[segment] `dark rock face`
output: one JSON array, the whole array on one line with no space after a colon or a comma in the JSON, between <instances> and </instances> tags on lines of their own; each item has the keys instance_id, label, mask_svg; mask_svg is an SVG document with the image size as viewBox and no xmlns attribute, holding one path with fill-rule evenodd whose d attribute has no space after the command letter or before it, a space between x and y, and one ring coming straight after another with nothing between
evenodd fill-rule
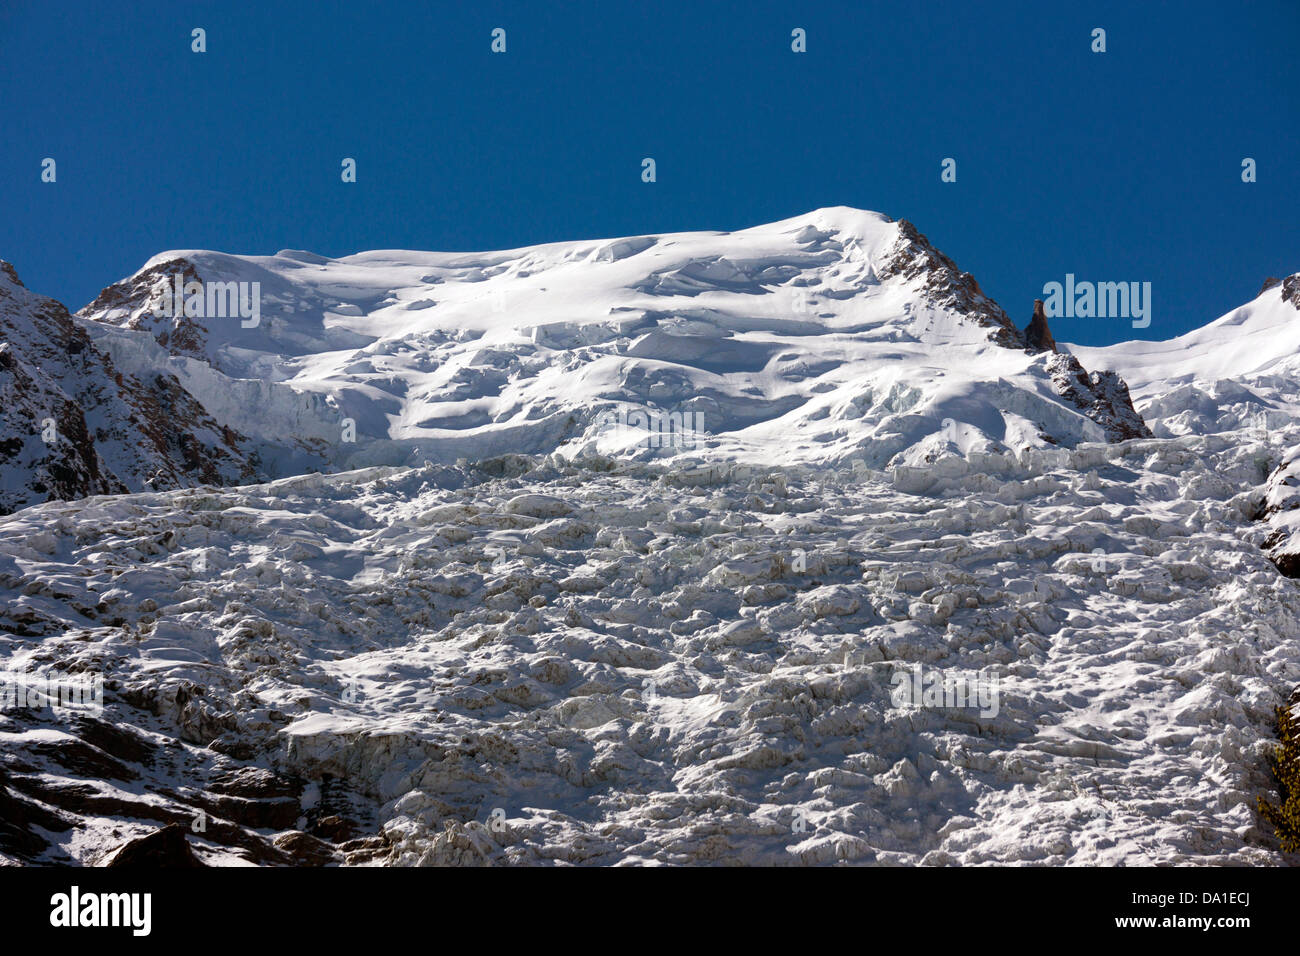
<instances>
[{"instance_id":1,"label":"dark rock face","mask_svg":"<svg viewBox=\"0 0 1300 956\"><path fill-rule=\"evenodd\" d=\"M1282 296L1284 300L1288 302L1298 310L1300 310L1300 273L1296 273L1288 277L1282 281Z\"/></svg>"},{"instance_id":2,"label":"dark rock face","mask_svg":"<svg viewBox=\"0 0 1300 956\"><path fill-rule=\"evenodd\" d=\"M925 277L924 294L935 305L951 308L968 316L976 322L991 329L990 339L1003 347L1023 348L1023 337L1001 307L982 292L974 276L959 269L953 260L935 248L923 234L908 220L902 218L898 221L899 237L879 273L881 280L898 274L906 278Z\"/></svg>"},{"instance_id":3,"label":"dark rock face","mask_svg":"<svg viewBox=\"0 0 1300 956\"><path fill-rule=\"evenodd\" d=\"M110 315L117 311L125 315L151 299L154 286L162 279L170 285L178 275L182 284L202 280L194 263L184 257L168 260L103 289L93 302L78 314ZM204 347L208 334L208 329L191 317L180 314L158 317L146 310L123 322L123 327L149 332L159 344L174 355L205 359Z\"/></svg>"},{"instance_id":4,"label":"dark rock face","mask_svg":"<svg viewBox=\"0 0 1300 956\"><path fill-rule=\"evenodd\" d=\"M288 855L294 865L314 867L324 866L337 861L338 857L334 847L325 841L301 831L290 831L274 837L275 846Z\"/></svg>"},{"instance_id":5,"label":"dark rock face","mask_svg":"<svg viewBox=\"0 0 1300 956\"><path fill-rule=\"evenodd\" d=\"M255 478L254 460L243 437L218 423L170 374L155 374L145 381L121 373L59 302L27 291L10 263L0 262L0 468L8 478L0 493L0 514L48 500L212 484L231 484Z\"/></svg>"},{"instance_id":6,"label":"dark rock face","mask_svg":"<svg viewBox=\"0 0 1300 956\"><path fill-rule=\"evenodd\" d=\"M11 712L11 730L50 729L50 737L0 751L0 861L48 865L73 863L146 868L203 866L234 857L262 866L317 866L374 860L390 850L389 842L374 835L375 819L347 784L327 777L316 782L318 797L305 806L302 797L307 782L258 763L245 762L177 739L178 726L108 695L103 715L56 716L50 711L18 709ZM65 843L73 831L85 836L93 830L98 851L70 855Z\"/></svg>"},{"instance_id":7,"label":"dark rock face","mask_svg":"<svg viewBox=\"0 0 1300 956\"><path fill-rule=\"evenodd\" d=\"M1300 555L1287 553L1283 554L1274 555L1270 558L1281 573L1285 576L1291 578L1300 578Z\"/></svg>"},{"instance_id":8,"label":"dark rock face","mask_svg":"<svg viewBox=\"0 0 1300 956\"><path fill-rule=\"evenodd\" d=\"M11 855L17 859L31 862L48 848L48 842L37 829L50 832L65 832L73 828L73 821L62 817L57 813L12 791L7 783L5 769L0 765L0 853Z\"/></svg>"},{"instance_id":9,"label":"dark rock face","mask_svg":"<svg viewBox=\"0 0 1300 956\"><path fill-rule=\"evenodd\" d=\"M1113 371L1088 372L1073 355L1058 352L1048 358L1048 369L1052 376L1053 385L1058 394L1103 428L1107 441L1121 441L1134 438L1149 438L1154 436L1133 406L1127 384Z\"/></svg>"},{"instance_id":10,"label":"dark rock face","mask_svg":"<svg viewBox=\"0 0 1300 956\"><path fill-rule=\"evenodd\" d=\"M1058 352L1057 346L1050 330L1044 308L1044 301L1037 298L1034 302L1034 311L1030 322L1023 332L1026 342L1027 349L1034 351L1047 351Z\"/></svg>"},{"instance_id":11,"label":"dark rock face","mask_svg":"<svg viewBox=\"0 0 1300 956\"><path fill-rule=\"evenodd\" d=\"M110 868L135 868L144 869L167 868L195 868L203 866L194 853L186 837L186 829L178 824L170 824L145 836L126 842L104 865Z\"/></svg>"}]
</instances>

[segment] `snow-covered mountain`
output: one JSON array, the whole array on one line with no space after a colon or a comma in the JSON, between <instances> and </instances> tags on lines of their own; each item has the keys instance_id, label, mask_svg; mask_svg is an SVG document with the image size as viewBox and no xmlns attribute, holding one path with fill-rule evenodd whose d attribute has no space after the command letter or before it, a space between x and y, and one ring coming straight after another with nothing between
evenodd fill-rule
<instances>
[{"instance_id":1,"label":"snow-covered mountain","mask_svg":"<svg viewBox=\"0 0 1300 956\"><path fill-rule=\"evenodd\" d=\"M256 474L246 444L237 432L218 422L162 367L124 375L57 301L27 291L12 265L0 260L0 514L50 499L191 486L203 483L228 484L251 479Z\"/></svg>"},{"instance_id":2,"label":"snow-covered mountain","mask_svg":"<svg viewBox=\"0 0 1300 956\"><path fill-rule=\"evenodd\" d=\"M1274 709L1300 685L1300 592L1278 551L1300 444L1300 371L1292 361L1300 274L1190 337L1097 350L1056 344L1040 312L1025 333L907 223L833 208L755 230L562 244L492 254L368 253L332 261L300 252L260 258L169 252L103 293L77 320L107 361L142 380L162 372L260 452L270 472L368 467L225 487L185 488L39 504L0 519L0 661L7 673L47 691L102 678L101 708L0 707L0 862L271 864L1274 864L1288 860L1256 801L1277 798L1267 759L1275 750ZM260 283L260 320L155 317L149 305L184 280ZM646 441L654 415L704 416L694 448Z\"/></svg>"},{"instance_id":3,"label":"snow-covered mountain","mask_svg":"<svg viewBox=\"0 0 1300 956\"><path fill-rule=\"evenodd\" d=\"M857 458L870 467L915 465L949 454L1001 453L1147 435L1118 377L1089 374L1069 356L1032 348L1005 313L907 222L841 206L734 233L692 233L559 243L493 253L455 254L378 251L333 260L297 251L249 258L195 250L162 253L80 312L96 342L128 371L168 370L225 425L263 442L262 457L273 475L319 468L453 461L511 452L577 457L596 453L759 462L847 462ZM239 318L156 317L154 307L179 278L202 283L259 283L261 309L255 326ZM687 441L646 442L646 432L667 417L689 423ZM355 442L344 440L346 422L355 423Z\"/></svg>"}]
</instances>

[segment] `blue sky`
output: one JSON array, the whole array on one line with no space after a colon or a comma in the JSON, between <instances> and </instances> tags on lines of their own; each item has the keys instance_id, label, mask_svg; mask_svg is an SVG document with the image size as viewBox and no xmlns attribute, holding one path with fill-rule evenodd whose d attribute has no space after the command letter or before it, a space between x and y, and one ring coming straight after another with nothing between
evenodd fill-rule
<instances>
[{"instance_id":1,"label":"blue sky","mask_svg":"<svg viewBox=\"0 0 1300 956\"><path fill-rule=\"evenodd\" d=\"M1152 325L1136 332L1125 319L1056 319L1056 338L1088 344L1176 336L1255 296L1265 276L1300 271L1300 5L1294 1L1215 3L774 3L473 2L45 3L12 0L0 6L0 257L13 261L28 287L77 307L166 248L208 248L254 255L295 247L334 256L375 248L478 250L561 240L696 229L738 229L830 205L854 205L911 220L1024 325L1045 283L1065 279L1152 282ZM357 158L357 183L340 182L341 158ZM193 27L207 30L207 53L190 52ZM506 29L507 53L490 52L492 28ZM39 180L44 157L57 159L57 183ZM957 159L957 183L939 180L944 157ZM641 159L656 159L658 182L641 182ZM1242 158L1257 160L1258 182L1241 182ZM792 53L790 32L806 29L808 52ZM1094 27L1107 30L1105 54L1090 51Z\"/></svg>"}]
</instances>

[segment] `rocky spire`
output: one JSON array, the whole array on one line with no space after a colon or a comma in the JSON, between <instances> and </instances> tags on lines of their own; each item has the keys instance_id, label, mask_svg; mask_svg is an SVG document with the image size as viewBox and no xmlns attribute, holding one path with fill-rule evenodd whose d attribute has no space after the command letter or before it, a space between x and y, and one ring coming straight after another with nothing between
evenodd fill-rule
<instances>
[{"instance_id":1,"label":"rocky spire","mask_svg":"<svg viewBox=\"0 0 1300 956\"><path fill-rule=\"evenodd\" d=\"M1044 301L1037 298L1034 302L1034 311L1030 322L1024 331L1028 349L1032 351L1040 351L1049 350L1053 352L1058 352L1055 341L1049 328L1044 309Z\"/></svg>"}]
</instances>

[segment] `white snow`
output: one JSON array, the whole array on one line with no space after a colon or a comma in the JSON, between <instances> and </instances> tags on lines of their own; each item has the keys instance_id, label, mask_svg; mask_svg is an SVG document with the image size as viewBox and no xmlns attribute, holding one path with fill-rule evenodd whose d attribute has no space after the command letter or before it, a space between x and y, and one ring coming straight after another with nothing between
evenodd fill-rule
<instances>
[{"instance_id":1,"label":"white snow","mask_svg":"<svg viewBox=\"0 0 1300 956\"><path fill-rule=\"evenodd\" d=\"M182 252L203 271L260 281L289 311L255 332L209 323L204 357L163 357L150 333L99 326L96 334L120 367L166 361L220 421L233 414L263 441L323 439L347 416L367 439L354 451L314 448L320 459L371 467L255 484L49 502L0 519L0 656L7 668L104 674L108 716L182 738L185 761L141 771L144 797L172 810L217 753L311 783L300 799L305 815L342 779L381 849L350 861L407 864L483 863L1276 864L1281 856L1254 803L1268 792L1273 710L1300 682L1300 592L1265 555L1264 477L1300 439L1287 313L1264 298L1174 343L1075 351L1089 369L1119 368L1159 436L1100 444L1096 425L1053 390L1046 357L990 343L989 329L925 296L924 279L887 275L898 226L870 213L835 208L744 232L666 235L472 255L372 252L333 261L297 251L259 259ZM703 450L627 448L595 426L601 408L703 408L710 430ZM92 864L121 842L122 814L86 812L47 855ZM41 754L34 736L67 720L0 711L0 752ZM897 681L929 673L981 691L963 703L898 699ZM116 784L42 763L54 778L125 798ZM192 840L214 863L249 861L201 834ZM1221 343L1258 327L1255 348L1227 350ZM789 293L810 289L812 313L791 313ZM1283 411L1259 434L1253 416L1262 407Z\"/></svg>"},{"instance_id":2,"label":"white snow","mask_svg":"<svg viewBox=\"0 0 1300 956\"><path fill-rule=\"evenodd\" d=\"M1253 301L1190 333L1166 341L1133 341L1100 348L1062 344L1089 369L1118 371L1129 387L1135 406L1156 434L1174 435L1248 429L1263 433L1294 418L1300 409L1300 312L1295 303L1284 298L1282 283L1262 291Z\"/></svg>"},{"instance_id":3,"label":"white snow","mask_svg":"<svg viewBox=\"0 0 1300 956\"><path fill-rule=\"evenodd\" d=\"M1217 438L1135 441L1062 452L1056 465L1004 463L939 479L921 494L900 490L882 473L783 469L701 481L652 464L602 474L552 458L527 471L504 462L505 476L433 465L302 478L237 489L162 493L41 505L0 521L0 573L12 594L6 618L46 637L6 641L10 657L100 669L118 690L174 702L178 686L203 686L203 712L233 714L232 734L278 771L313 780L343 776L372 804L392 862L780 863L1263 863L1272 859L1252 807L1266 785L1271 709L1300 679L1300 595L1259 550L1251 451ZM890 692L897 669L912 666L998 681L998 712L895 705ZM195 701L159 711L182 727L196 721ZM84 823L105 844L112 819Z\"/></svg>"},{"instance_id":4,"label":"white snow","mask_svg":"<svg viewBox=\"0 0 1300 956\"><path fill-rule=\"evenodd\" d=\"M734 233L686 233L546 245L489 253L368 252L333 260L289 252L265 258L180 249L154 256L140 272L182 259L207 281L260 282L263 322L246 329L238 318L204 319L201 355L177 348L170 361L150 333L159 331L145 288L125 305L81 311L87 329L124 369L167 368L223 423L273 446L262 452L272 474L303 470L306 461L338 467L439 462L511 452L575 455L621 450L620 435L601 432L595 420L610 410L700 416L700 443L642 448L641 457L690 457L769 463L861 460L870 465L912 464L973 450L1002 451L1095 439L1096 427L1053 389L1047 357L991 342L991 328L936 296L923 248L910 246L900 224L874 213L839 206ZM344 418L356 422L356 444L340 441Z\"/></svg>"}]
</instances>

